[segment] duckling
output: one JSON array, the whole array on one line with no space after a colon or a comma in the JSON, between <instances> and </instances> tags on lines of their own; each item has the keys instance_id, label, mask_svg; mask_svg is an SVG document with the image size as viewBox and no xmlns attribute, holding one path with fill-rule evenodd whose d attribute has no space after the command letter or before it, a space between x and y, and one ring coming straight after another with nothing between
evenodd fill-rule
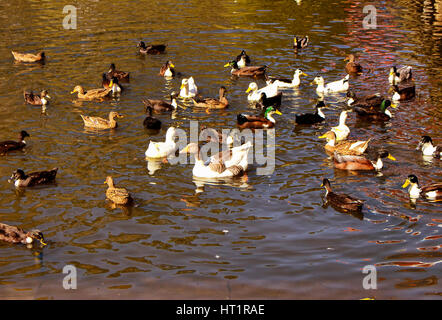
<instances>
[{"instance_id":1,"label":"duckling","mask_svg":"<svg viewBox=\"0 0 442 320\"><path fill-rule=\"evenodd\" d=\"M349 90L347 93L348 100L347 101L348 106L364 108L365 109L378 110L383 101L387 99L378 93L364 96L358 97L356 95L353 91Z\"/></svg>"},{"instance_id":2,"label":"duckling","mask_svg":"<svg viewBox=\"0 0 442 320\"><path fill-rule=\"evenodd\" d=\"M300 76L309 76L300 69L297 69L294 74L292 80L288 79L281 78L271 77L266 76L266 81L267 85L275 84L277 87L286 88L297 87L301 84Z\"/></svg>"},{"instance_id":3,"label":"duckling","mask_svg":"<svg viewBox=\"0 0 442 320\"><path fill-rule=\"evenodd\" d=\"M350 54L343 60L345 61L349 61L346 65L345 69L348 74L360 74L363 72L363 68L362 67L359 63L355 62L355 58L354 54Z\"/></svg>"},{"instance_id":4,"label":"duckling","mask_svg":"<svg viewBox=\"0 0 442 320\"><path fill-rule=\"evenodd\" d=\"M111 80L111 87L106 89L106 88L93 89L86 91L84 90L82 86L78 85L77 85L70 94L77 93L77 97L81 100L90 101L94 100L103 101L104 98L109 96L112 92L112 88L113 84Z\"/></svg>"},{"instance_id":5,"label":"duckling","mask_svg":"<svg viewBox=\"0 0 442 320\"><path fill-rule=\"evenodd\" d=\"M148 99L144 99L142 100L143 104L147 107L151 107L155 112L166 112L173 111L177 109L177 103L176 99L178 95L177 93L173 92L172 92L170 96L170 98L171 102L169 103L163 100Z\"/></svg>"},{"instance_id":6,"label":"duckling","mask_svg":"<svg viewBox=\"0 0 442 320\"><path fill-rule=\"evenodd\" d=\"M308 113L297 115L295 117L295 123L298 124L312 124L319 123L325 120L325 116L323 112L322 113L322 109L326 107L323 101L319 101L315 107L317 112L313 113Z\"/></svg>"},{"instance_id":7,"label":"duckling","mask_svg":"<svg viewBox=\"0 0 442 320\"><path fill-rule=\"evenodd\" d=\"M249 65L251 61L249 56L246 54L245 50L241 50L243 51L236 57L236 61L239 68L243 68Z\"/></svg>"},{"instance_id":8,"label":"duckling","mask_svg":"<svg viewBox=\"0 0 442 320\"><path fill-rule=\"evenodd\" d=\"M275 127L276 120L271 116L274 114L283 115L280 111L271 106L267 108L265 112L264 117L258 116L253 116L242 114L237 114L237 124L241 130L246 128L261 129L269 129Z\"/></svg>"},{"instance_id":9,"label":"duckling","mask_svg":"<svg viewBox=\"0 0 442 320\"><path fill-rule=\"evenodd\" d=\"M47 105L49 101L47 100L51 98L48 94L47 90L42 90L40 94L41 95L35 94L34 95L32 91L30 92L24 91L23 95L24 97L25 102L32 105L43 106Z\"/></svg>"},{"instance_id":10,"label":"duckling","mask_svg":"<svg viewBox=\"0 0 442 320\"><path fill-rule=\"evenodd\" d=\"M235 76L244 76L255 77L264 76L266 71L267 66L247 66L240 68L237 63L237 62L233 60L223 66L226 67L231 67L231 74Z\"/></svg>"},{"instance_id":11,"label":"duckling","mask_svg":"<svg viewBox=\"0 0 442 320\"><path fill-rule=\"evenodd\" d=\"M109 70L107 73L107 76L109 79L116 78L120 81L129 81L130 74L127 72L116 70L116 67L114 63L111 63Z\"/></svg>"},{"instance_id":12,"label":"duckling","mask_svg":"<svg viewBox=\"0 0 442 320\"><path fill-rule=\"evenodd\" d=\"M351 112L351 110L345 110L341 112L339 120L339 125L331 128L331 132L332 130L336 135L336 141L340 141L346 139L350 133L350 131L349 127L345 124L348 114L348 112Z\"/></svg>"},{"instance_id":13,"label":"duckling","mask_svg":"<svg viewBox=\"0 0 442 320\"><path fill-rule=\"evenodd\" d=\"M365 119L377 121L386 121L390 120L393 116L389 110L388 109L390 106L394 108L396 108L396 104L392 104L390 100L384 100L381 104L379 110L372 110L364 108L356 107L353 110L356 112L357 116L361 117Z\"/></svg>"},{"instance_id":14,"label":"duckling","mask_svg":"<svg viewBox=\"0 0 442 320\"><path fill-rule=\"evenodd\" d=\"M119 188L115 187L113 179L111 176L107 176L106 180L103 183L108 185L108 189L106 191L106 197L114 203L120 205L126 205L130 204L133 200L129 192L124 188Z\"/></svg>"},{"instance_id":15,"label":"duckling","mask_svg":"<svg viewBox=\"0 0 442 320\"><path fill-rule=\"evenodd\" d=\"M46 245L43 235L41 231L36 229L29 232L27 232L20 228L15 226L11 226L0 222L0 241L3 241L15 244L25 244L29 245L34 243L34 239L35 240L39 241L43 246Z\"/></svg>"},{"instance_id":16,"label":"duckling","mask_svg":"<svg viewBox=\"0 0 442 320\"><path fill-rule=\"evenodd\" d=\"M142 54L155 54L153 55L164 53L165 49L166 49L166 45L162 44L156 45L150 45L146 46L146 44L142 41L140 41L137 46L139 48L139 52Z\"/></svg>"},{"instance_id":17,"label":"duckling","mask_svg":"<svg viewBox=\"0 0 442 320\"><path fill-rule=\"evenodd\" d=\"M348 75L344 78L340 80L329 83L328 84L324 86L324 81L323 77L319 76L315 77L315 78L311 84L317 84L317 88L316 91L319 95L323 94L327 94L345 91L347 91L349 87L349 75L347 74Z\"/></svg>"},{"instance_id":18,"label":"duckling","mask_svg":"<svg viewBox=\"0 0 442 320\"><path fill-rule=\"evenodd\" d=\"M390 68L389 78L388 79L390 84L394 85L399 83L405 81L412 79L412 67L410 66L404 66L399 69L396 68L396 66L394 66Z\"/></svg>"},{"instance_id":19,"label":"duckling","mask_svg":"<svg viewBox=\"0 0 442 320\"><path fill-rule=\"evenodd\" d=\"M198 98L197 100L193 99L192 100L195 106L203 108L214 109L223 109L227 107L228 107L229 103L226 97L225 98L226 92L226 88L222 85L219 90L219 99L211 98L202 98L204 99Z\"/></svg>"},{"instance_id":20,"label":"duckling","mask_svg":"<svg viewBox=\"0 0 442 320\"><path fill-rule=\"evenodd\" d=\"M174 137L176 133L176 128L174 127L169 127L166 133L166 135L165 142L156 142L150 141L150 142L147 149L144 155L148 158L164 158L175 152L176 148L176 144L174 140Z\"/></svg>"},{"instance_id":21,"label":"duckling","mask_svg":"<svg viewBox=\"0 0 442 320\"><path fill-rule=\"evenodd\" d=\"M392 90L394 93L392 97L392 100L397 101L402 101L409 100L415 97L415 85L410 86L402 88L400 88L396 85L392 85Z\"/></svg>"},{"instance_id":22,"label":"duckling","mask_svg":"<svg viewBox=\"0 0 442 320\"><path fill-rule=\"evenodd\" d=\"M143 123L144 127L148 128L146 129L156 130L160 130L161 128L161 121L153 117L152 116L153 109L149 106L146 107L147 116L144 120Z\"/></svg>"},{"instance_id":23,"label":"duckling","mask_svg":"<svg viewBox=\"0 0 442 320\"><path fill-rule=\"evenodd\" d=\"M348 140L336 142L336 135L333 131L329 131L323 135L318 137L321 139L325 138L327 140L327 144L324 146L325 150L331 153L337 152L342 155L359 155L363 154L366 150L371 139L371 138L365 141Z\"/></svg>"},{"instance_id":24,"label":"duckling","mask_svg":"<svg viewBox=\"0 0 442 320\"><path fill-rule=\"evenodd\" d=\"M175 72L174 68L175 68L174 64L169 60L161 67L159 74L160 76L167 77L173 77L175 76Z\"/></svg>"},{"instance_id":25,"label":"duckling","mask_svg":"<svg viewBox=\"0 0 442 320\"><path fill-rule=\"evenodd\" d=\"M309 37L307 36L298 38L297 36L294 36L293 48L296 54L300 48L301 49L302 49L308 46L309 41Z\"/></svg>"},{"instance_id":26,"label":"duckling","mask_svg":"<svg viewBox=\"0 0 442 320\"><path fill-rule=\"evenodd\" d=\"M422 136L421 140L416 148L416 150L421 150L423 155L426 156L433 156L434 158L441 159L442 157L442 147L440 146L434 146L433 143L432 138L428 136Z\"/></svg>"},{"instance_id":27,"label":"duckling","mask_svg":"<svg viewBox=\"0 0 442 320\"><path fill-rule=\"evenodd\" d=\"M10 178L8 182L14 181L14 184L16 188L23 187L32 187L37 185L46 184L54 182L57 174L58 168L55 168L51 170L34 172L27 174L25 174L23 170L19 169L15 170Z\"/></svg>"},{"instance_id":28,"label":"duckling","mask_svg":"<svg viewBox=\"0 0 442 320\"><path fill-rule=\"evenodd\" d=\"M115 119L116 118L121 118L125 117L121 115L117 112L113 111L109 113L109 119L99 118L101 117L95 117L80 115L82 118L84 122L84 126L99 129L112 129L117 127L118 125Z\"/></svg>"},{"instance_id":29,"label":"duckling","mask_svg":"<svg viewBox=\"0 0 442 320\"><path fill-rule=\"evenodd\" d=\"M382 150L377 153L377 161L372 161L362 156L346 155L342 155L334 151L334 166L339 169L346 170L351 170L374 171L380 171L383 167L382 158L387 158L393 161L397 161L388 151Z\"/></svg>"},{"instance_id":30,"label":"duckling","mask_svg":"<svg viewBox=\"0 0 442 320\"><path fill-rule=\"evenodd\" d=\"M259 101L261 98L261 93L265 93L267 98L271 98L278 95L279 91L278 92L278 87L274 84L267 85L267 86L260 89L258 89L258 86L256 82L251 82L248 87L248 88L245 93L249 93L247 97L248 101Z\"/></svg>"},{"instance_id":31,"label":"duckling","mask_svg":"<svg viewBox=\"0 0 442 320\"><path fill-rule=\"evenodd\" d=\"M411 199L417 199L422 196L430 200L436 200L442 198L442 183L437 183L422 187L419 186L418 178L413 174L408 176L405 182L402 186L403 189L410 185L409 190L408 188L409 195Z\"/></svg>"},{"instance_id":32,"label":"duckling","mask_svg":"<svg viewBox=\"0 0 442 320\"><path fill-rule=\"evenodd\" d=\"M357 211L361 211L364 203L364 201L357 199L345 194L338 194L333 192L331 186L330 181L324 177L321 187L324 187L326 191L325 197L327 202L337 209L341 209L345 211L349 211L353 212Z\"/></svg>"},{"instance_id":33,"label":"duckling","mask_svg":"<svg viewBox=\"0 0 442 320\"><path fill-rule=\"evenodd\" d=\"M43 62L45 59L45 55L44 51L42 51L36 54L26 53L20 53L15 51L11 51L11 52L13 56L16 61L29 63L36 62Z\"/></svg>"},{"instance_id":34,"label":"duckling","mask_svg":"<svg viewBox=\"0 0 442 320\"><path fill-rule=\"evenodd\" d=\"M26 131L22 130L19 134L19 141L4 141L0 142L0 155L3 155L10 151L23 149L26 145L25 137L30 137L30 136Z\"/></svg>"},{"instance_id":35,"label":"duckling","mask_svg":"<svg viewBox=\"0 0 442 320\"><path fill-rule=\"evenodd\" d=\"M198 89L193 78L194 77L191 77L187 79L182 79L182 84L181 84L179 96L183 98L190 98L195 97L198 93Z\"/></svg>"}]
</instances>

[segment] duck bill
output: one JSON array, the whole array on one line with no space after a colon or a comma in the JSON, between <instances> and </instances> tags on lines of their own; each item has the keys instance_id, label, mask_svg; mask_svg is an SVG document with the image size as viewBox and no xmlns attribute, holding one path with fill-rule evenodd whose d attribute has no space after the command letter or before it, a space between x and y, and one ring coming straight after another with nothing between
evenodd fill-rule
<instances>
[{"instance_id":1,"label":"duck bill","mask_svg":"<svg viewBox=\"0 0 442 320\"><path fill-rule=\"evenodd\" d=\"M321 139L325 139L327 137L326 134L320 136L317 138Z\"/></svg>"},{"instance_id":2,"label":"duck bill","mask_svg":"<svg viewBox=\"0 0 442 320\"><path fill-rule=\"evenodd\" d=\"M174 64L170 63L169 65L171 68L175 68Z\"/></svg>"},{"instance_id":3,"label":"duck bill","mask_svg":"<svg viewBox=\"0 0 442 320\"><path fill-rule=\"evenodd\" d=\"M42 245L45 246L48 244L43 241L43 240L39 240Z\"/></svg>"},{"instance_id":4,"label":"duck bill","mask_svg":"<svg viewBox=\"0 0 442 320\"><path fill-rule=\"evenodd\" d=\"M179 153L180 154L187 154L188 152L188 146L186 146L186 147L182 149Z\"/></svg>"},{"instance_id":5,"label":"duck bill","mask_svg":"<svg viewBox=\"0 0 442 320\"><path fill-rule=\"evenodd\" d=\"M77 91L71 91L71 94L73 94Z\"/></svg>"},{"instance_id":6,"label":"duck bill","mask_svg":"<svg viewBox=\"0 0 442 320\"><path fill-rule=\"evenodd\" d=\"M397 108L397 104L391 104L390 106L393 108Z\"/></svg>"},{"instance_id":7,"label":"duck bill","mask_svg":"<svg viewBox=\"0 0 442 320\"><path fill-rule=\"evenodd\" d=\"M185 86L185 85L181 85L180 90L186 87Z\"/></svg>"},{"instance_id":8,"label":"duck bill","mask_svg":"<svg viewBox=\"0 0 442 320\"><path fill-rule=\"evenodd\" d=\"M45 98L50 99L52 98L48 95L46 95Z\"/></svg>"},{"instance_id":9,"label":"duck bill","mask_svg":"<svg viewBox=\"0 0 442 320\"><path fill-rule=\"evenodd\" d=\"M387 157L389 159L393 161L396 161L396 157L395 159L390 153Z\"/></svg>"},{"instance_id":10,"label":"duck bill","mask_svg":"<svg viewBox=\"0 0 442 320\"><path fill-rule=\"evenodd\" d=\"M250 87L244 92L249 93L252 89Z\"/></svg>"},{"instance_id":11,"label":"duck bill","mask_svg":"<svg viewBox=\"0 0 442 320\"><path fill-rule=\"evenodd\" d=\"M309 75L305 73L303 72L302 71L301 75L306 76L307 76Z\"/></svg>"},{"instance_id":12,"label":"duck bill","mask_svg":"<svg viewBox=\"0 0 442 320\"><path fill-rule=\"evenodd\" d=\"M230 63L228 63L223 66L225 67L229 67L230 65Z\"/></svg>"},{"instance_id":13,"label":"duck bill","mask_svg":"<svg viewBox=\"0 0 442 320\"><path fill-rule=\"evenodd\" d=\"M402 186L402 188L406 188L410 183L409 179L408 178Z\"/></svg>"},{"instance_id":14,"label":"duck bill","mask_svg":"<svg viewBox=\"0 0 442 320\"><path fill-rule=\"evenodd\" d=\"M282 115L282 114L279 110L275 110L275 113L278 115Z\"/></svg>"}]
</instances>

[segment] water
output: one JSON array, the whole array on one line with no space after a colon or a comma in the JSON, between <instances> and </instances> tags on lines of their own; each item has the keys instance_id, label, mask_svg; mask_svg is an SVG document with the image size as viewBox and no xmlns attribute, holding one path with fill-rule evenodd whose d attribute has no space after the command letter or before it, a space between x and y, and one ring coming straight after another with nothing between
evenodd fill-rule
<instances>
[{"instance_id":1,"label":"water","mask_svg":"<svg viewBox=\"0 0 442 320\"><path fill-rule=\"evenodd\" d=\"M78 30L63 30L63 6L49 1L31 1L1 4L0 83L1 140L11 139L23 128L31 134L24 152L16 152L0 158L0 222L42 230L49 244L41 251L0 243L0 298L208 298L290 298L360 299L366 297L428 299L441 298L441 204L419 200L413 207L401 186L408 174L415 173L423 184L441 181L441 161L425 162L414 149L421 135L428 134L441 145L441 11L440 1L376 1L378 29L362 30L363 3L351 1L277 1L266 1L138 1L122 1L104 6L98 2L78 1ZM170 125L188 130L190 119L216 129L235 128L236 114L257 112L248 106L245 93L251 78L232 79L224 65L244 48L256 65L268 64L270 75L291 77L297 67L308 73L299 90L284 91L282 116L276 116L276 171L270 176L259 176L253 164L247 176L227 183L201 185L192 179L192 165L160 164L161 168L151 174L144 156L149 140L161 141ZM294 114L311 111L318 97L309 82L320 72L327 82L344 77L344 57L349 53L355 53L367 72L350 82L356 93L388 92L387 76L390 65L412 65L418 97L394 110L394 119L384 125L359 122L352 113L348 119L352 138L372 138L371 147L386 146L397 162L386 161L382 176L370 173L352 174L334 169L317 137L336 124L346 98L341 95L327 101L326 122L318 126L294 129ZM141 125L145 116L141 98L167 98L170 92L178 90L181 79L167 81L157 75L162 64L169 58L184 75L193 77L205 96L216 96L220 85L227 87L230 108L210 113L183 105L175 115L156 115L163 123L163 131L151 137ZM112 61L119 69L131 72L131 81L119 101L77 103L70 92L76 84L95 89ZM329 177L336 191L348 193L366 201L362 216L344 214L322 206L323 189L319 188L323 177ZM32 171L59 167L56 185L28 189L18 194L7 180L16 168ZM105 200L105 176L112 175L118 185L128 188L137 202L131 209L112 208ZM105 116L113 109L124 115L116 130L97 133L83 128L80 114ZM53 98L45 116L39 108L22 103L22 89L47 90ZM14 64L10 51L47 51L46 65ZM148 43L167 43L166 55L140 57L136 52L136 43L141 39ZM366 291L362 286L364 266L377 265L378 289ZM69 264L77 267L77 290L65 291L62 286L64 266ZM295 56L291 48L293 35L310 35L311 45Z\"/></svg>"}]
</instances>

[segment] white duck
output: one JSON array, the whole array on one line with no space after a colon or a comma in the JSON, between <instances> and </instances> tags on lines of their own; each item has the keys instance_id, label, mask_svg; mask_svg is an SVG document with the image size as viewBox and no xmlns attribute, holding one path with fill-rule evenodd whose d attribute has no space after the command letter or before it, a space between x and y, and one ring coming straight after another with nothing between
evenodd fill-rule
<instances>
[{"instance_id":1,"label":"white duck","mask_svg":"<svg viewBox=\"0 0 442 320\"><path fill-rule=\"evenodd\" d=\"M339 120L339 125L331 128L331 132L332 131L335 133L336 137L336 141L345 140L348 136L350 132L350 131L349 127L345 124L345 122L347 118L347 113L352 111L351 110L347 110L341 112Z\"/></svg>"},{"instance_id":2,"label":"white duck","mask_svg":"<svg viewBox=\"0 0 442 320\"><path fill-rule=\"evenodd\" d=\"M183 98L188 98L195 97L198 93L198 89L193 78L194 77L191 77L187 79L183 79L182 82L180 89L180 93L179 96Z\"/></svg>"},{"instance_id":3,"label":"white duck","mask_svg":"<svg viewBox=\"0 0 442 320\"><path fill-rule=\"evenodd\" d=\"M346 77L342 79L337 81L331 82L324 86L324 81L323 77L319 76L315 77L315 78L311 84L316 84L318 85L316 91L319 94L327 94L337 92L347 91L349 88L349 76L348 73Z\"/></svg>"},{"instance_id":4,"label":"white duck","mask_svg":"<svg viewBox=\"0 0 442 320\"><path fill-rule=\"evenodd\" d=\"M146 157L149 158L164 158L176 151L176 144L174 140L174 136L176 132L176 131L175 127L171 127L167 130L166 135L166 137L165 142L156 142L150 141L149 145L145 153Z\"/></svg>"},{"instance_id":5,"label":"white duck","mask_svg":"<svg viewBox=\"0 0 442 320\"><path fill-rule=\"evenodd\" d=\"M301 75L306 76L308 75L301 70L302 69L297 69L294 74L292 80L280 78L272 77L268 77L266 80L267 85L271 85L272 84L278 86L276 87L284 88L297 87L300 85L301 81L300 77Z\"/></svg>"},{"instance_id":6,"label":"white duck","mask_svg":"<svg viewBox=\"0 0 442 320\"><path fill-rule=\"evenodd\" d=\"M248 90L247 88L246 93L250 93L248 95L248 101L259 101L261 97L261 93L263 92L265 93L267 98L273 97L277 95L278 93L278 87L274 84L269 85L260 89L258 89L258 84L257 86L256 82L251 82L249 85Z\"/></svg>"}]
</instances>

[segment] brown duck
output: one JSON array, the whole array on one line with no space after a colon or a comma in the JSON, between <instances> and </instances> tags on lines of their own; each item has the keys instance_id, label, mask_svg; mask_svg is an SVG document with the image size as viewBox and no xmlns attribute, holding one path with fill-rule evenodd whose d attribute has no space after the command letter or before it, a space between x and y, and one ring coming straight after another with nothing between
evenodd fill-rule
<instances>
[{"instance_id":1,"label":"brown duck","mask_svg":"<svg viewBox=\"0 0 442 320\"><path fill-rule=\"evenodd\" d=\"M12 176L10 178L9 182L14 181L14 185L17 187L30 187L38 185L50 183L54 182L57 174L58 168L54 168L54 169L46 171L33 172L26 175L23 170L19 169L13 172Z\"/></svg>"},{"instance_id":2,"label":"brown duck","mask_svg":"<svg viewBox=\"0 0 442 320\"><path fill-rule=\"evenodd\" d=\"M29 63L36 62L40 62L44 61L45 57L45 55L44 51L42 51L36 54L26 53L21 53L13 51L11 51L12 54L15 60L21 62L25 62Z\"/></svg>"},{"instance_id":3,"label":"brown duck","mask_svg":"<svg viewBox=\"0 0 442 320\"><path fill-rule=\"evenodd\" d=\"M114 77L116 78L120 81L129 81L129 72L125 72L123 71L117 70L115 64L113 63L111 63L110 68L106 75L107 75L108 78L111 79Z\"/></svg>"},{"instance_id":4,"label":"brown duck","mask_svg":"<svg viewBox=\"0 0 442 320\"><path fill-rule=\"evenodd\" d=\"M35 94L31 91L31 92L26 91L25 90L23 94L25 102L32 105L42 106L46 106L44 105L48 104L48 99L52 98L48 95L48 94L47 90L43 90L40 94L41 95Z\"/></svg>"},{"instance_id":5,"label":"brown duck","mask_svg":"<svg viewBox=\"0 0 442 320\"><path fill-rule=\"evenodd\" d=\"M226 97L225 96L227 91L225 87L221 86L219 90L219 99L213 98L200 98L192 99L195 106L203 108L214 109L223 109L227 107L228 107L229 103Z\"/></svg>"},{"instance_id":6,"label":"brown duck","mask_svg":"<svg viewBox=\"0 0 442 320\"><path fill-rule=\"evenodd\" d=\"M0 142L0 155L3 155L10 151L23 149L26 145L25 138L30 136L26 131L22 130L19 135L19 141L4 141Z\"/></svg>"},{"instance_id":7,"label":"brown duck","mask_svg":"<svg viewBox=\"0 0 442 320\"><path fill-rule=\"evenodd\" d=\"M15 244L32 244L35 240L39 241L42 245L46 245L42 232L39 230L34 230L27 232L22 229L18 227L5 224L0 222L0 241L3 241Z\"/></svg>"},{"instance_id":8,"label":"brown duck","mask_svg":"<svg viewBox=\"0 0 442 320\"><path fill-rule=\"evenodd\" d=\"M170 101L172 102L168 103L168 102L163 100L147 99L143 99L142 101L146 108L149 107L154 111L157 112L164 112L173 111L177 109L177 104L176 99L178 95L178 94L173 92L170 96Z\"/></svg>"},{"instance_id":9,"label":"brown duck","mask_svg":"<svg viewBox=\"0 0 442 320\"><path fill-rule=\"evenodd\" d=\"M255 77L264 76L266 71L267 66L246 66L242 68L239 68L237 62L233 60L223 66L226 67L231 67L231 74L237 76L244 76Z\"/></svg>"},{"instance_id":10,"label":"brown duck","mask_svg":"<svg viewBox=\"0 0 442 320\"><path fill-rule=\"evenodd\" d=\"M355 58L354 54L350 54L343 60L345 61L349 61L346 65L345 69L348 74L361 74L363 70L362 66L359 63L355 62Z\"/></svg>"},{"instance_id":11,"label":"brown duck","mask_svg":"<svg viewBox=\"0 0 442 320\"><path fill-rule=\"evenodd\" d=\"M125 117L121 115L117 112L113 111L109 113L109 119L105 119L100 117L95 117L80 115L82 118L84 122L84 126L99 129L112 129L117 127L118 125L115 119L117 118L121 118Z\"/></svg>"},{"instance_id":12,"label":"brown duck","mask_svg":"<svg viewBox=\"0 0 442 320\"><path fill-rule=\"evenodd\" d=\"M165 49L166 49L166 45L162 44L156 45L150 45L146 46L146 44L142 41L140 41L137 46L139 48L139 52L142 54L159 54L164 53Z\"/></svg>"},{"instance_id":13,"label":"brown duck","mask_svg":"<svg viewBox=\"0 0 442 320\"><path fill-rule=\"evenodd\" d=\"M338 194L333 192L331 186L330 181L324 177L321 187L324 187L326 190L326 196L325 194L326 202L329 203L333 207L339 210L340 209L344 211L350 211L352 212L361 211L364 203L362 200L357 199L345 194Z\"/></svg>"},{"instance_id":14,"label":"brown duck","mask_svg":"<svg viewBox=\"0 0 442 320\"><path fill-rule=\"evenodd\" d=\"M106 191L106 197L110 200L116 204L124 205L128 204L134 200L132 198L128 191L124 188L119 188L115 187L113 179L111 176L107 176L107 177L104 183L108 185L108 189Z\"/></svg>"}]
</instances>

